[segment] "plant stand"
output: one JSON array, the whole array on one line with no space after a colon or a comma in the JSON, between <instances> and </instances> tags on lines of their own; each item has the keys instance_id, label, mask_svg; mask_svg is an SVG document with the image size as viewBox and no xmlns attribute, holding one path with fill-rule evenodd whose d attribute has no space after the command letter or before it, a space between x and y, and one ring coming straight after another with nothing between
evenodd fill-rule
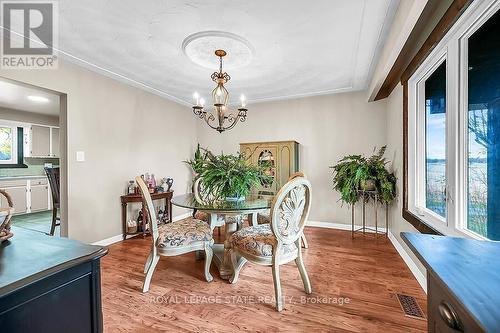
<instances>
[{"instance_id":1,"label":"plant stand","mask_svg":"<svg viewBox=\"0 0 500 333\"><path fill-rule=\"evenodd\" d=\"M388 228L388 204L385 204L386 211L385 226L385 231L379 230L378 223L378 208L379 204L378 199L378 191L372 191L358 190L358 195L362 200L362 227L355 229L355 204L351 204L351 234L353 239L356 232L362 232L364 236L367 230L375 233L375 237L378 237L378 235L385 235L387 238ZM373 200L375 224L375 228L367 227L366 224L366 203L371 200Z\"/></svg>"}]
</instances>

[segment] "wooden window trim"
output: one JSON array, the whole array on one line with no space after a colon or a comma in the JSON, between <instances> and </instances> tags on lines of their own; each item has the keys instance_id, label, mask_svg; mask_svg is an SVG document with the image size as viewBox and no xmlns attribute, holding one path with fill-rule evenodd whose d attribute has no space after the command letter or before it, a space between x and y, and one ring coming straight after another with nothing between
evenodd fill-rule
<instances>
[{"instance_id":1,"label":"wooden window trim","mask_svg":"<svg viewBox=\"0 0 500 333\"><path fill-rule=\"evenodd\" d=\"M408 204L408 80L431 52L438 44L461 15L467 8L473 0L455 0L450 6L424 43L417 53L412 59L404 71L401 76L401 83L403 86L403 203L402 214L403 218L411 224L422 233L435 234L439 235L443 234L408 210Z\"/></svg>"}]
</instances>

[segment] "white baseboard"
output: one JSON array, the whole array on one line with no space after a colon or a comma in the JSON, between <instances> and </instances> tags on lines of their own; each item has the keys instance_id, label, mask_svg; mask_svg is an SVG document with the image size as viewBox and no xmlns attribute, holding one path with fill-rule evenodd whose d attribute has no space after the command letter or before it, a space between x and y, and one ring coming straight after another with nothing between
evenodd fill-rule
<instances>
[{"instance_id":1,"label":"white baseboard","mask_svg":"<svg viewBox=\"0 0 500 333\"><path fill-rule=\"evenodd\" d=\"M107 246L123 240L123 234L120 234L92 243L92 245ZM176 216L172 218L173 222L175 222L186 218L191 216L193 214L189 212L187 213ZM134 237L135 237L140 234L136 234L138 235L127 235L126 238L127 239Z\"/></svg>"},{"instance_id":2,"label":"white baseboard","mask_svg":"<svg viewBox=\"0 0 500 333\"><path fill-rule=\"evenodd\" d=\"M335 223L328 222L314 221L307 221L306 224L307 227L331 228L333 229L346 230L351 231L352 226L351 224ZM372 229L366 229L366 232L373 232L374 227L370 225L371 226L366 226ZM386 229L383 227L379 227L377 228L379 232L385 232ZM358 225L354 225L355 229L356 230L362 227L363 226Z\"/></svg>"},{"instance_id":3,"label":"white baseboard","mask_svg":"<svg viewBox=\"0 0 500 333\"><path fill-rule=\"evenodd\" d=\"M427 285L426 276L422 273L418 267L412 259L398 241L396 237L389 230L388 237L391 242L400 256L408 267L423 290L427 293ZM330 228L335 229L351 231L352 226L349 224L335 223L316 221L307 221L306 226L309 227ZM379 228L380 232L385 232L385 228ZM362 226L355 225L355 230ZM367 232L375 232L371 230L367 230Z\"/></svg>"},{"instance_id":4,"label":"white baseboard","mask_svg":"<svg viewBox=\"0 0 500 333\"><path fill-rule=\"evenodd\" d=\"M426 276L422 273L418 267L399 242L395 236L389 230L388 236L389 240L390 240L397 251L412 273L418 282L426 294L427 292L427 283Z\"/></svg>"}]
</instances>

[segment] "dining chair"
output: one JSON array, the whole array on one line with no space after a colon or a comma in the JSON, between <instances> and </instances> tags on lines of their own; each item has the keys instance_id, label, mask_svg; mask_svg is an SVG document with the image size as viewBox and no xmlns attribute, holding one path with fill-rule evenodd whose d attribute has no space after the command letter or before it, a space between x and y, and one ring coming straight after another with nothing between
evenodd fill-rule
<instances>
[{"instance_id":1,"label":"dining chair","mask_svg":"<svg viewBox=\"0 0 500 333\"><path fill-rule=\"evenodd\" d=\"M55 231L56 226L60 226L60 218L58 215L58 211L60 214L60 171L59 167L52 167L54 168L45 167L44 169L47 176L51 191L52 199L52 219L50 232L50 236L53 236Z\"/></svg>"},{"instance_id":2,"label":"dining chair","mask_svg":"<svg viewBox=\"0 0 500 333\"><path fill-rule=\"evenodd\" d=\"M267 211L259 212L257 216L257 223L259 224L263 224L270 223L270 212L268 209ZM305 174L301 172L296 172L289 177L287 181L288 181L297 177L301 177L306 178ZM301 237L302 247L306 249L309 247L308 244L307 240L304 234L302 234Z\"/></svg>"},{"instance_id":3,"label":"dining chair","mask_svg":"<svg viewBox=\"0 0 500 333\"><path fill-rule=\"evenodd\" d=\"M155 209L147 186L142 178L139 176L135 179L140 191L144 206L148 217L149 229L152 235L152 247L144 268L145 278L143 286L143 293L149 290L151 279L157 264L161 256L174 256L196 251L205 251L205 263L204 272L206 281L211 282L213 278L209 271L213 253L212 248L213 240L210 228L206 222L195 219L187 219L158 226L158 222Z\"/></svg>"},{"instance_id":4,"label":"dining chair","mask_svg":"<svg viewBox=\"0 0 500 333\"><path fill-rule=\"evenodd\" d=\"M276 308L280 312L284 307L280 279L280 266L289 262L295 261L301 276L306 294L312 293L311 284L302 257L301 241L300 239L309 213L311 200L311 186L309 181L303 177L297 176L288 181L279 191L273 200L270 212L270 223L247 227L235 232L230 238L231 250L231 259L234 270L230 283L236 283L241 269L246 261L261 265L272 266L273 279L275 292ZM238 256L241 257L238 262Z\"/></svg>"}]
</instances>

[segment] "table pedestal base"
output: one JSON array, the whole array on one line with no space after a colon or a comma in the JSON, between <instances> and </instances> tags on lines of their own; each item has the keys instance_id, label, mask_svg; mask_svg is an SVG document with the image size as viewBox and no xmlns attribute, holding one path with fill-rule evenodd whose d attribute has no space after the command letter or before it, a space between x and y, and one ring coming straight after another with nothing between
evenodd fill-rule
<instances>
[{"instance_id":1,"label":"table pedestal base","mask_svg":"<svg viewBox=\"0 0 500 333\"><path fill-rule=\"evenodd\" d=\"M238 230L238 225L241 225L242 221L242 215L224 214L225 216L231 215L234 219L226 219L225 226L225 239L223 244L215 244L212 246L213 252L213 261L219 269L219 273L221 278L225 280L229 280L232 276L234 272L233 264L231 260L231 245L229 241L231 235ZM257 213L249 213L249 219L253 225L257 225L256 224ZM245 259L238 256L236 257L238 265L240 267L241 261ZM217 214L212 214L211 218L217 218Z\"/></svg>"}]
</instances>

